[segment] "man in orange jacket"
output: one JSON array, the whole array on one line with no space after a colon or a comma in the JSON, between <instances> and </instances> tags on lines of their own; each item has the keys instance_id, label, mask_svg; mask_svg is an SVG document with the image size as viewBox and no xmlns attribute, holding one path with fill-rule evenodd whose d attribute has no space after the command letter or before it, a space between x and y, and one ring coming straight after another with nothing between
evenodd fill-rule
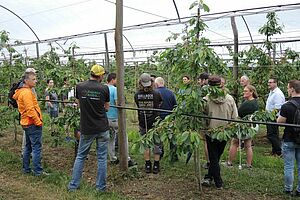
<instances>
[{"instance_id":1,"label":"man in orange jacket","mask_svg":"<svg viewBox=\"0 0 300 200\"><path fill-rule=\"evenodd\" d=\"M31 173L30 162L30 155L32 152L32 159L33 171L34 175L38 176L43 173L43 169L41 165L42 138L42 114L39 106L37 100L36 96L32 90L35 86L37 81L35 72L25 73L24 80L24 84L14 92L13 98L17 101L18 107L21 117L20 123L25 132L26 137L26 141L25 148L23 154L23 173Z\"/></svg>"}]
</instances>

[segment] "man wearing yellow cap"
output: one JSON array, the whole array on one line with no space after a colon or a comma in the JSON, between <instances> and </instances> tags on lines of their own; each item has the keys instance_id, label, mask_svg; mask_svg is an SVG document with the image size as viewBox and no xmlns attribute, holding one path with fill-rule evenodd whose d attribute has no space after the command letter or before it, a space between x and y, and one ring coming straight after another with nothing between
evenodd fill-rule
<instances>
[{"instance_id":1,"label":"man wearing yellow cap","mask_svg":"<svg viewBox=\"0 0 300 200\"><path fill-rule=\"evenodd\" d=\"M96 140L96 144L98 164L98 169L96 183L96 189L99 191L105 191L106 187L107 163L107 148L109 137L109 126L107 117L106 112L109 108L110 97L109 93L109 89L107 85L101 84L105 73L104 67L97 65L93 65L90 71L91 75L89 80L82 82L76 85L76 99L78 100L80 107L80 128L81 134L79 142L78 152L74 163L72 177L71 181L68 186L69 191L75 191L79 186L82 173L85 161L88 154L91 146L94 140Z\"/></svg>"}]
</instances>

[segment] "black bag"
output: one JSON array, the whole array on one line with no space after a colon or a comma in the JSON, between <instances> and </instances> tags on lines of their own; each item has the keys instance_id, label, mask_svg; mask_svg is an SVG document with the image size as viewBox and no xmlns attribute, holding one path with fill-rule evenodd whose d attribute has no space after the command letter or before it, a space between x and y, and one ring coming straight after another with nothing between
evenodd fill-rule
<instances>
[{"instance_id":1,"label":"black bag","mask_svg":"<svg viewBox=\"0 0 300 200\"><path fill-rule=\"evenodd\" d=\"M13 99L13 95L15 94L15 90L18 89L23 81L23 80L18 81L20 82L14 83L13 83L12 87L11 87L9 92L8 95L8 106L12 106L14 108L18 108L18 105L15 99Z\"/></svg>"},{"instance_id":2,"label":"black bag","mask_svg":"<svg viewBox=\"0 0 300 200\"><path fill-rule=\"evenodd\" d=\"M292 99L292 100L288 101L291 103L296 107L296 110L294 115L293 124L298 125L300 125L300 105L296 102L298 101L296 101ZM300 128L298 127L294 127L292 128L293 130L294 141L296 144L300 144Z\"/></svg>"}]
</instances>

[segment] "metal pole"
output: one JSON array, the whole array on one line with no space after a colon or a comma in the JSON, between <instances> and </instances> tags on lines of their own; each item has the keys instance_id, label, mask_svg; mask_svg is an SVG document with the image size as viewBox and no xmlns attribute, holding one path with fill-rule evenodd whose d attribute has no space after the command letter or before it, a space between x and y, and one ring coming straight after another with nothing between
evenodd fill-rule
<instances>
[{"instance_id":1,"label":"metal pole","mask_svg":"<svg viewBox=\"0 0 300 200\"><path fill-rule=\"evenodd\" d=\"M117 97L118 97L117 101L117 105L125 105L124 90L124 77L125 73L124 64L123 39L122 35L123 29L123 0L117 0L116 3L116 17L115 40L116 57L117 75ZM125 110L121 109L118 109L118 123L119 129L118 127L119 132L118 134L120 162L120 168L123 172L124 171L128 170L128 146L126 129Z\"/></svg>"},{"instance_id":2,"label":"metal pole","mask_svg":"<svg viewBox=\"0 0 300 200\"><path fill-rule=\"evenodd\" d=\"M105 56L106 70L107 68L110 72L109 54L108 49L107 34L108 33L104 33L105 47Z\"/></svg>"},{"instance_id":3,"label":"metal pole","mask_svg":"<svg viewBox=\"0 0 300 200\"><path fill-rule=\"evenodd\" d=\"M39 58L39 45L40 44L36 43L36 48L37 58Z\"/></svg>"}]
</instances>

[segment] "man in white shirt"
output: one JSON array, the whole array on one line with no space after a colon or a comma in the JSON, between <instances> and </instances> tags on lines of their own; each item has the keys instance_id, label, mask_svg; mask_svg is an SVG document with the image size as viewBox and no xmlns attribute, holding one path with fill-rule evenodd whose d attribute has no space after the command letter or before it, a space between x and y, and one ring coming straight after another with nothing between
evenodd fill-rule
<instances>
[{"instance_id":1,"label":"man in white shirt","mask_svg":"<svg viewBox=\"0 0 300 200\"><path fill-rule=\"evenodd\" d=\"M276 109L280 110L285 101L285 98L283 92L278 88L277 83L278 85L278 80L275 78L270 78L268 81L268 87L270 91L266 104L266 110L270 112ZM279 130L278 126L271 125L267 125L267 137L271 143L272 145L272 155L276 155L281 156L281 143L279 137Z\"/></svg>"}]
</instances>

